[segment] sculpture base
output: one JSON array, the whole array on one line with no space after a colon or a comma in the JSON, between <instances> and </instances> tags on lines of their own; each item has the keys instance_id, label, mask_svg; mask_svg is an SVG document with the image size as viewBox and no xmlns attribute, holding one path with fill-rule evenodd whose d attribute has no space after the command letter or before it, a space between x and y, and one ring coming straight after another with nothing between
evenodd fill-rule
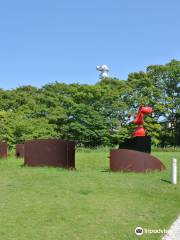
<instances>
[{"instance_id":1,"label":"sculpture base","mask_svg":"<svg viewBox=\"0 0 180 240\"><path fill-rule=\"evenodd\" d=\"M110 170L113 171L133 172L139 172L156 171L160 171L165 169L165 167L163 163L158 159L151 155L147 153L145 153L138 151L123 149L111 149L110 152Z\"/></svg>"},{"instance_id":2,"label":"sculpture base","mask_svg":"<svg viewBox=\"0 0 180 240\"><path fill-rule=\"evenodd\" d=\"M126 149L139 151L144 152L150 153L151 151L151 137L149 136L139 136L129 139L127 139L123 142L119 144L119 149Z\"/></svg>"}]
</instances>

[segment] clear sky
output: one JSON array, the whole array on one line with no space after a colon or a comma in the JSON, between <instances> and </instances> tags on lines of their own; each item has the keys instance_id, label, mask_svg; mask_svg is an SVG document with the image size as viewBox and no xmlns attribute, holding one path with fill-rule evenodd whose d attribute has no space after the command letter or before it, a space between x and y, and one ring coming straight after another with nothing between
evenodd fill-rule
<instances>
[{"instance_id":1,"label":"clear sky","mask_svg":"<svg viewBox=\"0 0 180 240\"><path fill-rule=\"evenodd\" d=\"M145 67L151 64L164 64L174 58L180 61L180 0L91 0L87 1L83 0L31 0L27 1L23 0L7 0L0 2L0 88L10 89L19 86L26 85L41 86L47 83L55 81L70 83L75 82L93 84L98 81L98 73L96 70L96 65L107 64L110 69L110 76L125 80L130 72L145 70Z\"/></svg>"}]
</instances>

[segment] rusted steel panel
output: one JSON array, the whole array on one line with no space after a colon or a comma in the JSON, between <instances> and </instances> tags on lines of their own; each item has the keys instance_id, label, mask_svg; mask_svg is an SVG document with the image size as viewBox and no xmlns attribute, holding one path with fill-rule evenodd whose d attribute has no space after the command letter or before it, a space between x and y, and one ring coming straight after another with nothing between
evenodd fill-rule
<instances>
[{"instance_id":1,"label":"rusted steel panel","mask_svg":"<svg viewBox=\"0 0 180 240\"><path fill-rule=\"evenodd\" d=\"M110 170L114 171L133 172L140 172L153 171L155 170L160 171L165 169L165 167L163 163L158 159L151 155L150 154L138 151L131 150L125 149L111 149L110 152Z\"/></svg>"},{"instance_id":2,"label":"rusted steel panel","mask_svg":"<svg viewBox=\"0 0 180 240\"><path fill-rule=\"evenodd\" d=\"M75 142L71 141L67 141L67 165L71 168L75 168Z\"/></svg>"},{"instance_id":3,"label":"rusted steel panel","mask_svg":"<svg viewBox=\"0 0 180 240\"><path fill-rule=\"evenodd\" d=\"M0 141L0 158L7 158L7 152L8 146L6 142L4 141Z\"/></svg>"},{"instance_id":4,"label":"rusted steel panel","mask_svg":"<svg viewBox=\"0 0 180 240\"><path fill-rule=\"evenodd\" d=\"M52 166L56 167L73 168L75 167L75 142L71 141L60 140L54 139L42 139L38 140L34 140L26 141L25 143L24 164L30 166Z\"/></svg>"},{"instance_id":5,"label":"rusted steel panel","mask_svg":"<svg viewBox=\"0 0 180 240\"><path fill-rule=\"evenodd\" d=\"M23 158L24 156L24 144L16 144L16 157L18 157Z\"/></svg>"}]
</instances>

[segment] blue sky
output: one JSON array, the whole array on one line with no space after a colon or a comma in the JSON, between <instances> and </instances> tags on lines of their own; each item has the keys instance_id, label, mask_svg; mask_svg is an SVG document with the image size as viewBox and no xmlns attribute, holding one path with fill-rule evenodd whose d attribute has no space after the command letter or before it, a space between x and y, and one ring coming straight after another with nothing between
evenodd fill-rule
<instances>
[{"instance_id":1,"label":"blue sky","mask_svg":"<svg viewBox=\"0 0 180 240\"><path fill-rule=\"evenodd\" d=\"M77 0L75 1L71 0L33 0L29 1L19 0L7 0L0 2L0 88L9 89L24 85L31 85L39 87L47 83L55 81L70 83L75 82L93 84L98 81L98 73L96 70L96 65L107 64L110 69L110 76L125 80L130 72L145 70L145 67L152 64L164 64L168 62L173 58L180 60L180 0L119 0L93 0L89 1Z\"/></svg>"}]
</instances>

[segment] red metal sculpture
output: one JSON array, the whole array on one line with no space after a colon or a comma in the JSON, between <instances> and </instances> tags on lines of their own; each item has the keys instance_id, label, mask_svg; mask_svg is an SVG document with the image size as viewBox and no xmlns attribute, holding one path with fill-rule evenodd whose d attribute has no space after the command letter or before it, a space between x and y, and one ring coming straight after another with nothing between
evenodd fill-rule
<instances>
[{"instance_id":1,"label":"red metal sculpture","mask_svg":"<svg viewBox=\"0 0 180 240\"><path fill-rule=\"evenodd\" d=\"M145 136L146 134L144 127L143 129L144 121L144 115L147 115L152 113L153 109L150 107L145 107L142 105L141 105L138 110L138 112L135 116L134 120L133 121L134 124L138 125L138 126L132 134L133 137L141 136Z\"/></svg>"},{"instance_id":2,"label":"red metal sculpture","mask_svg":"<svg viewBox=\"0 0 180 240\"><path fill-rule=\"evenodd\" d=\"M143 127L144 121L144 115L148 115L148 114L152 113L153 109L150 107L146 107L142 105L138 108L138 112L135 116L133 122L134 124L138 125L132 135L133 137L129 139L125 139L124 142L119 143L119 149L111 149L110 152L110 171L135 172L160 171L165 169L165 167L163 163L158 159L151 155L150 156L151 148L151 136L146 136L146 133ZM132 117L130 116L132 115L128 114L128 118Z\"/></svg>"}]
</instances>

